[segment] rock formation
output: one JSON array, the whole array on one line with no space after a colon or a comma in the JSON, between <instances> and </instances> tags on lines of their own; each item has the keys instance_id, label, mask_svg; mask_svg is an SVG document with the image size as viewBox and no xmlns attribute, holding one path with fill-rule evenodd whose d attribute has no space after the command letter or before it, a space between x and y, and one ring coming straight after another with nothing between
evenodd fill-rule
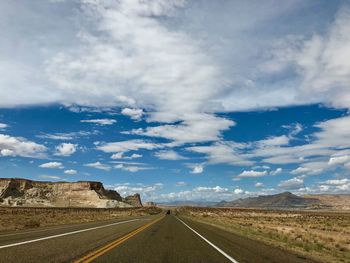
<instances>
[{"instance_id":1,"label":"rock formation","mask_svg":"<svg viewBox=\"0 0 350 263\"><path fill-rule=\"evenodd\" d=\"M134 207L142 207L141 199L139 194L133 194L135 195L128 196L122 199L122 201L133 206Z\"/></svg>"},{"instance_id":2,"label":"rock formation","mask_svg":"<svg viewBox=\"0 0 350 263\"><path fill-rule=\"evenodd\" d=\"M34 181L25 179L13 178L8 179L4 178L0 180L0 205L11 206L39 206L62 207L88 207L103 208L126 207L137 207L142 206L139 194L133 196L122 198L115 190L108 190L104 188L102 183L98 182L84 181L72 182L50 182Z\"/></svg>"}]
</instances>

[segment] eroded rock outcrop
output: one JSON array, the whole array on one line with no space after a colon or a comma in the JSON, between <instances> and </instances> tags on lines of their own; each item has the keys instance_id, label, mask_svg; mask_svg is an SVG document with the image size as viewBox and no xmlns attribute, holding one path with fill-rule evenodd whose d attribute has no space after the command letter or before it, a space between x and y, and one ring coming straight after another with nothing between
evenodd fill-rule
<instances>
[{"instance_id":1,"label":"eroded rock outcrop","mask_svg":"<svg viewBox=\"0 0 350 263\"><path fill-rule=\"evenodd\" d=\"M141 199L139 194L133 194L135 195L128 196L124 198L123 199L124 202L129 204L133 206L134 207L142 207Z\"/></svg>"},{"instance_id":2,"label":"eroded rock outcrop","mask_svg":"<svg viewBox=\"0 0 350 263\"><path fill-rule=\"evenodd\" d=\"M125 207L137 207L142 206L140 196L136 199L136 195L130 197L122 198L115 190L108 190L104 188L102 183L98 182L84 181L72 182L50 182L34 181L25 179L13 178L8 179L4 178L0 179L0 205L13 206L40 206L63 207L93 207L102 208Z\"/></svg>"}]
</instances>

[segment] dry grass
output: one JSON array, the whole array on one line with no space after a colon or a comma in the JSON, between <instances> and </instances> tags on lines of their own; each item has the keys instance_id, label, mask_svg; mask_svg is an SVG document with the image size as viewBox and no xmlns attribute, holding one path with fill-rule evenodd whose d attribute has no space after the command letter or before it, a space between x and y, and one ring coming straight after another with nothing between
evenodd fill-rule
<instances>
[{"instance_id":1,"label":"dry grass","mask_svg":"<svg viewBox=\"0 0 350 263\"><path fill-rule=\"evenodd\" d=\"M181 208L178 212L182 215L201 222L217 226L221 228L253 239L260 240L266 243L284 248L315 259L322 262L350 262L350 213L301 211L274 211L243 209L217 208L188 208Z\"/></svg>"},{"instance_id":2,"label":"dry grass","mask_svg":"<svg viewBox=\"0 0 350 263\"><path fill-rule=\"evenodd\" d=\"M133 216L140 216L160 213L161 209L153 207L135 208L96 209L92 208L22 208L16 207L12 208L6 207L0 207L0 232L5 231L9 231L40 227L43 226L49 226L56 225L77 223L108 220Z\"/></svg>"}]
</instances>

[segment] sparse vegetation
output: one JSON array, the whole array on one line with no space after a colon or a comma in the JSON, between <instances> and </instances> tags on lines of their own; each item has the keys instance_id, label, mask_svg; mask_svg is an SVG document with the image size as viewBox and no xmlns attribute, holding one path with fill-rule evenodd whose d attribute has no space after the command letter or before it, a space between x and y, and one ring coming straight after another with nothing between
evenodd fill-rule
<instances>
[{"instance_id":1,"label":"sparse vegetation","mask_svg":"<svg viewBox=\"0 0 350 263\"><path fill-rule=\"evenodd\" d=\"M161 209L154 207L130 208L97 209L93 208L35 208L13 207L0 207L0 231L9 231L34 228L45 226L86 222L107 220L135 216L152 215L160 213Z\"/></svg>"},{"instance_id":2,"label":"sparse vegetation","mask_svg":"<svg viewBox=\"0 0 350 263\"><path fill-rule=\"evenodd\" d=\"M199 208L188 207L177 210L180 215L200 222L216 226L231 232L242 235L293 251L302 255L313 258L319 261L332 263L339 262L350 262L350 213L338 212L298 211L272 211L253 209L211 208Z\"/></svg>"}]
</instances>

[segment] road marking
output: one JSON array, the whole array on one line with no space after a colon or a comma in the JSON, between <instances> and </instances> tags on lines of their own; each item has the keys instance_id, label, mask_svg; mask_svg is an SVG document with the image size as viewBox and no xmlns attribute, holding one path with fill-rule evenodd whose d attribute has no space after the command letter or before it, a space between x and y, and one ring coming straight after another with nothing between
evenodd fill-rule
<instances>
[{"instance_id":1,"label":"road marking","mask_svg":"<svg viewBox=\"0 0 350 263\"><path fill-rule=\"evenodd\" d=\"M85 232L93 230L107 227L111 226L116 225L127 223L140 220L144 220L142 219L133 219L131 220L123 221L109 224L101 226L94 227L80 230L64 233L41 238L25 241L11 244L0 246L0 249L16 246L22 245L30 243L38 242L39 241L51 239L60 237L75 234Z\"/></svg>"},{"instance_id":2,"label":"road marking","mask_svg":"<svg viewBox=\"0 0 350 263\"><path fill-rule=\"evenodd\" d=\"M155 220L139 228L120 238L100 248L73 262L74 263L87 263L92 261L123 243L127 240L141 232L152 225L161 220L165 217L163 215L162 217Z\"/></svg>"},{"instance_id":3,"label":"road marking","mask_svg":"<svg viewBox=\"0 0 350 263\"><path fill-rule=\"evenodd\" d=\"M53 227L48 227L44 229L28 231L22 231L15 233L6 234L2 234L1 233L0 238L4 237L20 235L31 234L35 233L53 231L63 229L75 228L75 227L79 226L79 224L71 225L64 225ZM92 221L94 222L89 222L81 224L80 225L85 226L96 224L96 221ZM146 218L142 220L150 220ZM108 220L111 221L113 220ZM139 219L138 217L137 219Z\"/></svg>"},{"instance_id":4,"label":"road marking","mask_svg":"<svg viewBox=\"0 0 350 263\"><path fill-rule=\"evenodd\" d=\"M229 260L232 262L236 263L240 263L237 261L233 258L218 247L204 237L195 230L188 225L183 221L177 217L176 218L188 228L196 234L206 242L214 248Z\"/></svg>"}]
</instances>

